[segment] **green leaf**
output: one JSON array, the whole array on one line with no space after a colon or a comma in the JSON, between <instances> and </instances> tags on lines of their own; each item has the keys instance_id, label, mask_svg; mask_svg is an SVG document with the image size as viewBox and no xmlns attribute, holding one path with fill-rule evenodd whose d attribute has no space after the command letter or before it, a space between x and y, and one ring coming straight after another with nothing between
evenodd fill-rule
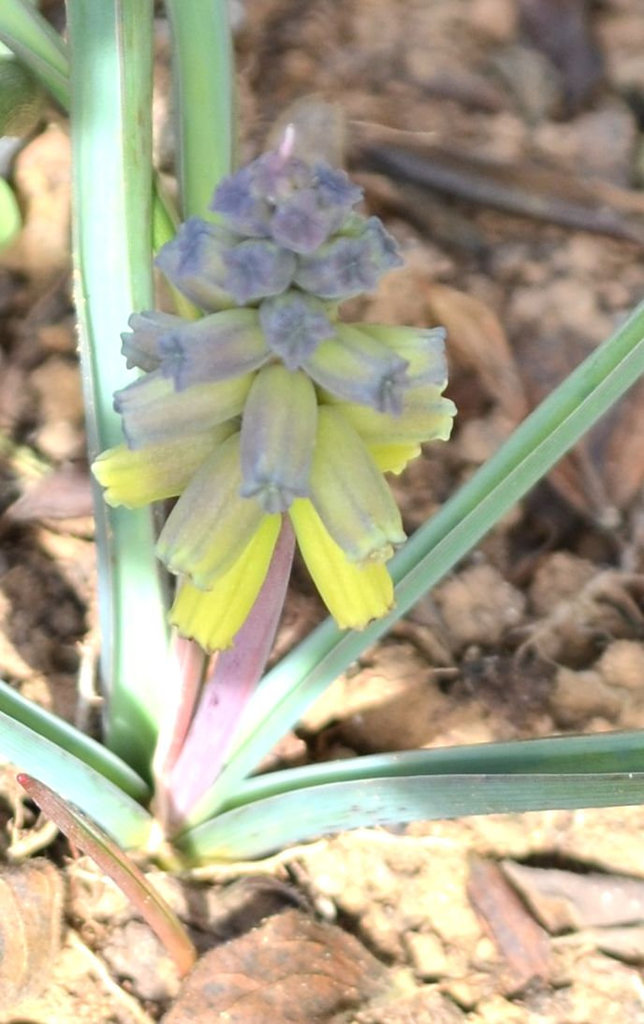
<instances>
[{"instance_id":1,"label":"green leaf","mask_svg":"<svg viewBox=\"0 0 644 1024\"><path fill-rule=\"evenodd\" d=\"M145 803L150 799L151 793L145 782L133 771L131 767L98 742L85 735L61 719L23 697L4 682L0 680L0 711L47 739L94 769L137 802Z\"/></svg>"},{"instance_id":2,"label":"green leaf","mask_svg":"<svg viewBox=\"0 0 644 1024\"><path fill-rule=\"evenodd\" d=\"M147 811L111 782L85 763L23 724L0 712L0 750L4 759L27 773L47 779L49 783L63 799L70 801L89 814L123 847L144 849L149 845L154 834L154 821Z\"/></svg>"},{"instance_id":3,"label":"green leaf","mask_svg":"<svg viewBox=\"0 0 644 1024\"><path fill-rule=\"evenodd\" d=\"M0 7L0 38L9 48L31 71L63 108L67 107L69 100L69 69L65 44L61 37L38 11L34 5L26 0L2 0Z\"/></svg>"},{"instance_id":4,"label":"green leaf","mask_svg":"<svg viewBox=\"0 0 644 1024\"><path fill-rule=\"evenodd\" d=\"M173 44L173 79L175 94L175 109L178 126L178 174L181 190L183 219L193 216L212 216L206 211L219 179L231 171L233 147L233 55L227 0L167 0L166 7L171 24Z\"/></svg>"},{"instance_id":5,"label":"green leaf","mask_svg":"<svg viewBox=\"0 0 644 1024\"><path fill-rule=\"evenodd\" d=\"M362 632L341 632L329 619L267 674L249 704L234 751L218 781L190 818L194 825L229 801L240 781L254 769L261 759L335 678L349 666L476 545L488 530L539 480L644 372L644 303L613 336L600 346L525 420L499 451L407 542L390 564L396 584L396 608L387 616L371 624Z\"/></svg>"},{"instance_id":6,"label":"green leaf","mask_svg":"<svg viewBox=\"0 0 644 1024\"><path fill-rule=\"evenodd\" d=\"M271 773L246 781L220 815L182 834L174 845L192 862L222 859L249 859L262 856L298 841L350 828L495 813L550 809L634 805L644 801L644 733L636 732L457 747L362 757Z\"/></svg>"},{"instance_id":7,"label":"green leaf","mask_svg":"<svg viewBox=\"0 0 644 1024\"><path fill-rule=\"evenodd\" d=\"M10 185L5 179L0 177L0 251L11 243L21 229L22 221L20 212L16 197Z\"/></svg>"},{"instance_id":8,"label":"green leaf","mask_svg":"<svg viewBox=\"0 0 644 1024\"><path fill-rule=\"evenodd\" d=\"M68 24L72 67L71 124L72 128L75 297L80 324L81 357L88 422L88 439L91 454L122 442L120 423L112 408L112 394L132 379L120 354L120 336L132 311L153 307L151 210L152 188L151 143L151 110L153 5L151 0L105 0L99 4L68 0ZM155 535L151 511L108 510L98 492L96 502L101 609L103 678L107 689L105 729L107 745L146 777L164 706L158 695L170 681L163 594L154 553Z\"/></svg>"}]
</instances>

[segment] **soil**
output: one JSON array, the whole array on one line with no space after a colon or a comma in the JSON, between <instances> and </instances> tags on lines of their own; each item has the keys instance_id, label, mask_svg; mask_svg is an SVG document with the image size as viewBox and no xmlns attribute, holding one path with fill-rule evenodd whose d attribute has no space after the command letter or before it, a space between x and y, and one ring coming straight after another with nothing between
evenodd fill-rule
<instances>
[{"instance_id":1,"label":"soil","mask_svg":"<svg viewBox=\"0 0 644 1024\"><path fill-rule=\"evenodd\" d=\"M639 0L314 0L248 0L235 6L242 160L254 156L290 105L313 93L342 113L330 139L365 190L367 209L383 217L403 249L407 264L384 280L376 295L352 303L346 314L376 321L448 326L451 396L460 408L453 441L429 447L394 485L410 533L493 453L529 409L620 324L644 293L644 17ZM0 941L0 1024L169 1021L328 1021L337 1024L570 1024L644 1022L644 810L637 808L498 815L342 834L287 852L262 865L213 871L209 878L178 879L150 868L151 876L184 920L226 983L208 1011L178 1000L179 982L170 959L111 882L33 816L8 766L0 778L4 852L19 839L44 850L47 906L33 915L46 937ZM465 743L644 728L644 419L641 386L636 386L568 458L490 533L468 558L323 696L275 753L272 764ZM87 677L97 645L93 532L70 284L69 229L69 145L64 119L53 111L13 160L13 179L26 222L22 234L0 260L0 675L27 697L82 725L88 717ZM310 630L323 611L299 567L276 646L281 654ZM159 161L170 169L172 142L166 124L167 31L159 20ZM276 985L261 950L290 950L292 977ZM248 958L256 968L261 998L250 1004L237 991ZM315 1006L302 1002L299 985L329 981ZM21 883L1 872L0 899L14 902ZM56 957L59 889L50 865L64 892L63 946ZM45 5L51 18L61 18L56 2Z\"/></svg>"}]
</instances>

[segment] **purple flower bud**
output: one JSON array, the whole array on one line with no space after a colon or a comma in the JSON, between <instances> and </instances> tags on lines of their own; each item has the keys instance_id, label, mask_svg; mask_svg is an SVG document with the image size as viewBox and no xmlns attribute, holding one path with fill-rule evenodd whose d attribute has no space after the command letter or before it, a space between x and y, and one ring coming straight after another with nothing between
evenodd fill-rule
<instances>
[{"instance_id":1,"label":"purple flower bud","mask_svg":"<svg viewBox=\"0 0 644 1024\"><path fill-rule=\"evenodd\" d=\"M267 237L269 233L269 220L272 211L262 192L255 187L255 163L254 163L222 179L214 194L210 207L215 212L220 214L226 225L238 233L259 237Z\"/></svg>"},{"instance_id":2,"label":"purple flower bud","mask_svg":"<svg viewBox=\"0 0 644 1024\"><path fill-rule=\"evenodd\" d=\"M282 295L264 300L259 306L259 320L269 348L280 357L289 370L296 370L307 357L311 355L321 340L335 336L335 328L331 322L321 301L313 297L297 291L287 291Z\"/></svg>"},{"instance_id":3,"label":"purple flower bud","mask_svg":"<svg viewBox=\"0 0 644 1024\"><path fill-rule=\"evenodd\" d=\"M159 251L155 263L173 285L183 294L202 309L212 311L230 306L234 303L222 283L226 272L222 257L223 249L238 239L233 234L194 216L180 226L175 237Z\"/></svg>"},{"instance_id":4,"label":"purple flower bud","mask_svg":"<svg viewBox=\"0 0 644 1024\"><path fill-rule=\"evenodd\" d=\"M295 193L286 200L280 203L271 221L271 235L277 243L295 252L306 254L314 252L328 237L335 228L334 218L329 216L318 204L316 192L312 189L307 189Z\"/></svg>"},{"instance_id":5,"label":"purple flower bud","mask_svg":"<svg viewBox=\"0 0 644 1024\"><path fill-rule=\"evenodd\" d=\"M313 173L311 167L304 161L294 156L285 157L281 152L266 152L248 167L252 174L252 189L254 194L273 206L279 203L297 191L308 188L313 184Z\"/></svg>"},{"instance_id":6,"label":"purple flower bud","mask_svg":"<svg viewBox=\"0 0 644 1024\"><path fill-rule=\"evenodd\" d=\"M393 239L385 230L378 218L372 217L363 224L360 234L336 236L324 245L314 254L300 257L294 280L299 287L327 299L345 299L373 289L382 274L402 262Z\"/></svg>"},{"instance_id":7,"label":"purple flower bud","mask_svg":"<svg viewBox=\"0 0 644 1024\"><path fill-rule=\"evenodd\" d=\"M126 358L128 369L136 367L148 372L155 370L159 367L161 360L159 349L160 339L169 332L183 325L185 321L178 316L156 311L146 311L130 315L128 322L133 331L121 333L122 345L122 353Z\"/></svg>"},{"instance_id":8,"label":"purple flower bud","mask_svg":"<svg viewBox=\"0 0 644 1024\"><path fill-rule=\"evenodd\" d=\"M346 173L342 170L334 168L325 162L320 162L314 167L315 187L320 199L321 204L326 207L335 207L344 211L343 218L348 214L352 207L362 200L363 189L352 183Z\"/></svg>"},{"instance_id":9,"label":"purple flower bud","mask_svg":"<svg viewBox=\"0 0 644 1024\"><path fill-rule=\"evenodd\" d=\"M268 359L270 353L260 326L257 309L232 309L213 314L194 321L181 321L178 328L164 335L159 343L159 350L163 358L161 368L164 376L172 379L177 391L208 381L218 381L237 376L256 369Z\"/></svg>"},{"instance_id":10,"label":"purple flower bud","mask_svg":"<svg viewBox=\"0 0 644 1024\"><path fill-rule=\"evenodd\" d=\"M226 269L224 285L240 305L283 292L290 285L296 265L294 255L270 241L253 239L242 242L224 251L223 258Z\"/></svg>"}]
</instances>

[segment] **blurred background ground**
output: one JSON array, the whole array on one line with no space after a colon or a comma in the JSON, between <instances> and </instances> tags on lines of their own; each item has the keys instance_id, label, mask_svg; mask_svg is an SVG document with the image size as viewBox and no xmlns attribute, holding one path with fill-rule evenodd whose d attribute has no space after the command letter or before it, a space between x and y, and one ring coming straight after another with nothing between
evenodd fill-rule
<instances>
[{"instance_id":1,"label":"blurred background ground","mask_svg":"<svg viewBox=\"0 0 644 1024\"><path fill-rule=\"evenodd\" d=\"M407 260L371 297L347 304L347 317L449 328L450 393L460 409L453 442L431 446L395 485L409 532L423 521L497 448L525 414L622 321L644 294L644 14L637 0L250 0L235 6L242 161L254 157L288 106L313 93L342 111L344 161L365 189L367 209L385 219ZM639 385L523 503L505 518L468 559L325 695L272 756L270 767L382 751L644 727L644 504L644 416ZM297 897L357 939L369 960L350 1006L330 1000L315 1020L358 1023L543 1024L644 1021L644 868L640 808L501 816L411 826L399 832L365 831L321 842L275 867L276 907ZM25 218L24 232L0 260L0 674L24 694L74 721L79 668L96 650L94 551L69 265L69 144L64 120L53 112L14 159L13 178ZM28 1020L44 1022L159 1020L177 990L163 957L110 887L84 862L67 868L67 939L44 996L29 1005ZM299 568L278 640L278 654L287 650L321 618L322 609ZM172 138L167 122L167 31L158 21L158 160L171 172ZM196 927L218 940L244 931L212 923L212 908ZM9 774L1 789L8 824L20 803ZM313 1020L289 996L289 1021ZM253 884L241 881L237 890L254 907ZM60 4L50 1L47 15L60 25ZM60 865L68 858L59 840L52 853ZM256 908L244 917L246 928L264 915ZM194 925L194 898L181 911Z\"/></svg>"}]
</instances>

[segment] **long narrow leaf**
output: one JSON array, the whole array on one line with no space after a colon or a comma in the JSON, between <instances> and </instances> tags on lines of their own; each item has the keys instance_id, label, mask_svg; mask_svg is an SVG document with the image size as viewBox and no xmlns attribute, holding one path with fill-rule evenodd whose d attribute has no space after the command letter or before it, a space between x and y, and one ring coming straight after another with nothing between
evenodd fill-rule
<instances>
[{"instance_id":1,"label":"long narrow leaf","mask_svg":"<svg viewBox=\"0 0 644 1024\"><path fill-rule=\"evenodd\" d=\"M131 379L120 355L120 332L126 328L130 312L152 307L151 238L152 170L151 166L152 0L106 0L98 4L68 0L68 15L72 76L72 118L74 231L76 278L75 296L80 325L82 364L88 420L88 441L91 454L121 442L120 424L112 409L112 393ZM141 773L147 774L163 704L158 692L168 684L163 596L154 555L154 530L150 511L108 510L98 493L96 503L103 650L102 655L103 676L108 690L106 729L107 745Z\"/></svg>"},{"instance_id":2,"label":"long narrow leaf","mask_svg":"<svg viewBox=\"0 0 644 1024\"><path fill-rule=\"evenodd\" d=\"M327 823L319 832L337 830L331 818L334 801L339 800L339 814L346 814L347 790L331 788L340 783L352 784L357 800L354 826L370 822L360 818L362 785L370 781L428 777L442 794L443 779L471 777L481 778L529 776L520 783L512 810L535 809L532 789L538 790L545 776L618 776L644 771L644 733L630 732L469 745L366 756L284 770L250 778L241 784L218 817L182 834L177 843L183 850L190 849L193 856L219 856L214 844L223 842L220 823L225 818L234 822L235 842L250 842L257 807L264 809L269 848L277 848L292 842L298 826L291 818L300 812L291 810L289 795L299 790L306 790L312 803L318 807L322 796ZM488 791L470 786L466 814L488 813ZM399 791L394 788L394 802L388 818L383 801L380 822L397 820ZM249 814L228 818L233 810L246 808ZM435 816L450 817L449 809ZM314 830L297 836L301 838L315 834ZM239 856L252 856L245 847ZM426 796L431 811L433 796ZM519 801L524 798L529 802L522 808ZM444 793L452 793L448 781ZM590 791L583 789L585 799ZM429 811L423 816L433 817Z\"/></svg>"},{"instance_id":3,"label":"long narrow leaf","mask_svg":"<svg viewBox=\"0 0 644 1024\"><path fill-rule=\"evenodd\" d=\"M266 855L291 843L330 833L358 827L460 817L466 815L540 810L632 805L644 802L644 772L636 773L515 775L455 774L429 777L425 775L329 783L266 798L221 814L188 833L176 844L189 861L250 859Z\"/></svg>"},{"instance_id":4,"label":"long narrow leaf","mask_svg":"<svg viewBox=\"0 0 644 1024\"><path fill-rule=\"evenodd\" d=\"M145 803L150 797L150 791L145 782L134 772L132 768L101 744L82 733L61 719L23 697L4 682L0 680L0 711L26 726L90 766L138 802ZM0 754L3 749L0 742Z\"/></svg>"},{"instance_id":5,"label":"long narrow leaf","mask_svg":"<svg viewBox=\"0 0 644 1024\"><path fill-rule=\"evenodd\" d=\"M644 731L596 734L587 736L564 736L497 743L477 744L365 756L283 770L253 777L244 781L226 806L226 810L297 789L315 787L329 783L348 781L359 782L373 778L389 778L418 775L437 776L453 774L570 774L644 772Z\"/></svg>"},{"instance_id":6,"label":"long narrow leaf","mask_svg":"<svg viewBox=\"0 0 644 1024\"><path fill-rule=\"evenodd\" d=\"M0 38L27 66L64 109L68 106L69 98L68 63L64 41L38 11L33 3L23 0L2 0L0 7Z\"/></svg>"},{"instance_id":7,"label":"long narrow leaf","mask_svg":"<svg viewBox=\"0 0 644 1024\"><path fill-rule=\"evenodd\" d=\"M249 704L240 739L230 761L211 792L206 813L211 814L228 800L240 781L253 770L261 758L329 684L400 618L430 587L440 580L539 479L544 475L644 372L644 303L612 337L597 349L533 412L489 462L472 477L443 508L440 513L417 532L393 560L392 571L397 582L395 610L360 633L339 631L328 619L267 675Z\"/></svg>"},{"instance_id":8,"label":"long narrow leaf","mask_svg":"<svg viewBox=\"0 0 644 1024\"><path fill-rule=\"evenodd\" d=\"M175 92L175 110L178 123L178 141L179 175L184 220L193 215L204 217L215 187L222 176L230 172L232 165L233 137L233 62L227 0L167 0L166 6L172 30L173 48L173 77Z\"/></svg>"},{"instance_id":9,"label":"long narrow leaf","mask_svg":"<svg viewBox=\"0 0 644 1024\"><path fill-rule=\"evenodd\" d=\"M154 821L147 811L119 788L84 762L19 722L0 711L0 748L2 759L15 765L20 770L41 778L46 778L49 785L64 799L73 803L90 816L123 847L145 849L155 831Z\"/></svg>"}]
</instances>

